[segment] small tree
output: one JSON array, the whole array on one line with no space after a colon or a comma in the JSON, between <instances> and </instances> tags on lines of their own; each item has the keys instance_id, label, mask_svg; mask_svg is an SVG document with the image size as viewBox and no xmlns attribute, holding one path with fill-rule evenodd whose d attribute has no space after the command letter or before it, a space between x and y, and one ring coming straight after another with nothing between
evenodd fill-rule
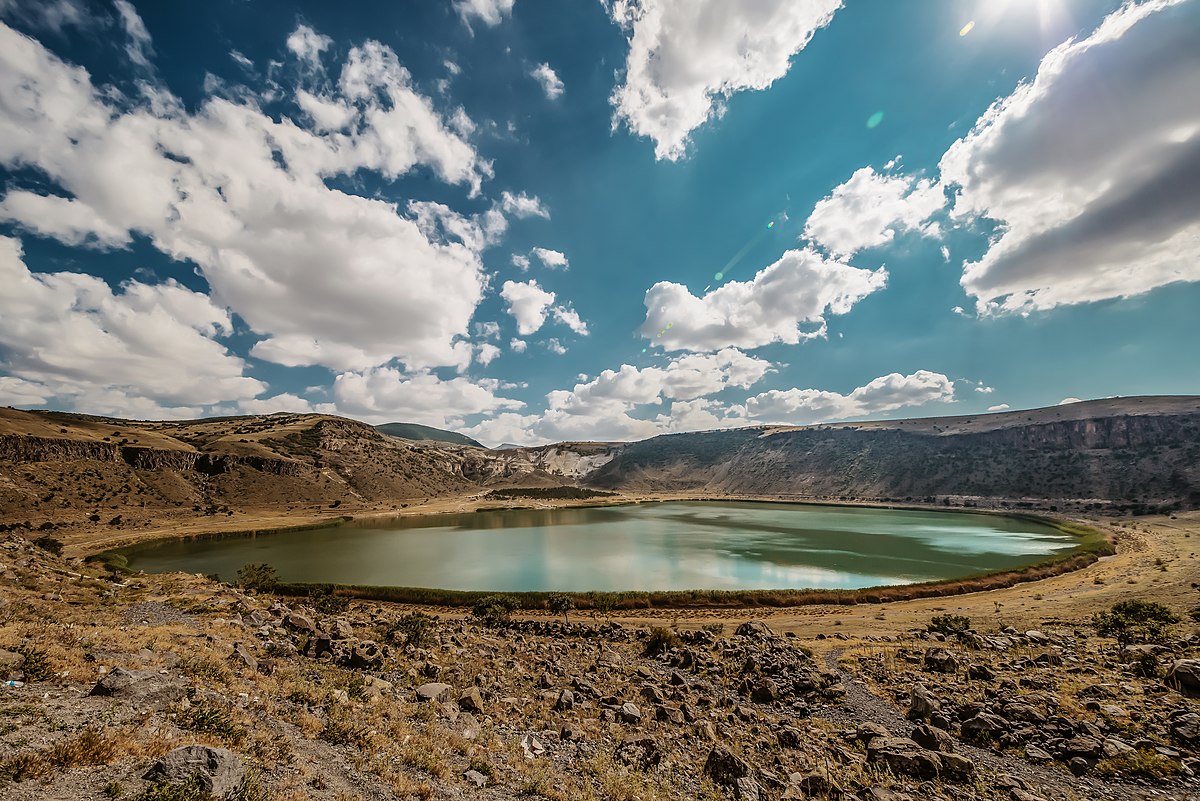
<instances>
[{"instance_id":1,"label":"small tree","mask_svg":"<svg viewBox=\"0 0 1200 801\"><path fill-rule=\"evenodd\" d=\"M548 607L551 612L555 614L562 614L564 617L564 622L569 623L568 613L575 609L575 605L571 597L565 594L558 593L550 596L548 600Z\"/></svg>"},{"instance_id":2,"label":"small tree","mask_svg":"<svg viewBox=\"0 0 1200 801\"><path fill-rule=\"evenodd\" d=\"M942 614L933 617L927 627L928 632L936 632L948 636L954 636L971 628L971 619L966 616L950 614Z\"/></svg>"},{"instance_id":3,"label":"small tree","mask_svg":"<svg viewBox=\"0 0 1200 801\"><path fill-rule=\"evenodd\" d=\"M593 602L593 614L597 616L602 616L607 619L610 615L614 607L614 602L610 594L602 593L595 596Z\"/></svg>"},{"instance_id":4,"label":"small tree","mask_svg":"<svg viewBox=\"0 0 1200 801\"><path fill-rule=\"evenodd\" d=\"M277 572L272 566L266 563L255 563L244 565L237 573L237 584L244 589L251 589L262 592L269 592L275 589L279 583Z\"/></svg>"},{"instance_id":5,"label":"small tree","mask_svg":"<svg viewBox=\"0 0 1200 801\"><path fill-rule=\"evenodd\" d=\"M518 605L515 599L507 595L489 595L477 602L472 611L473 615L487 625L498 625L508 622Z\"/></svg>"},{"instance_id":6,"label":"small tree","mask_svg":"<svg viewBox=\"0 0 1200 801\"><path fill-rule=\"evenodd\" d=\"M1093 627L1099 635L1115 638L1123 654L1128 645L1135 643L1155 643L1164 641L1170 636L1170 626L1179 622L1179 618L1167 607L1159 603L1136 600L1126 600L1114 604L1110 611L1097 613L1093 619Z\"/></svg>"}]
</instances>

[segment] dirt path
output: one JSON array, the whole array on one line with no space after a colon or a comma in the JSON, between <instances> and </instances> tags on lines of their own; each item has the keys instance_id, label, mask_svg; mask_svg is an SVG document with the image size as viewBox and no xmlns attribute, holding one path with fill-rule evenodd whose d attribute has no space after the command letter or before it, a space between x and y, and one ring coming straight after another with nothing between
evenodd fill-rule
<instances>
[{"instance_id":1,"label":"dirt path","mask_svg":"<svg viewBox=\"0 0 1200 801\"><path fill-rule=\"evenodd\" d=\"M1040 765L1002 753L975 747L956 739L954 750L972 760L978 769L1020 779L1039 795L1067 799L1090 799L1112 801L1139 801L1147 798L1166 799L1186 797L1121 782L1106 782L1087 777L1077 778L1063 770ZM894 705L876 695L862 682L839 665L838 660L845 649L833 648L824 655L824 663L827 669L839 676L846 691L843 703L815 708L812 716L853 728L865 721L883 724L893 735L909 737L915 727Z\"/></svg>"}]
</instances>

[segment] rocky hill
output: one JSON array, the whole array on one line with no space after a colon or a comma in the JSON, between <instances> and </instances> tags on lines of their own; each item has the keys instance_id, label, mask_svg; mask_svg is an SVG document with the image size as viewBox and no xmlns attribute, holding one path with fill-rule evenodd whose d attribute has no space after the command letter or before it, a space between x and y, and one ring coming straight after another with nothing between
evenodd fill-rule
<instances>
[{"instance_id":1,"label":"rocky hill","mask_svg":"<svg viewBox=\"0 0 1200 801\"><path fill-rule=\"evenodd\" d=\"M984 415L800 427L766 427L668 435L630 444L586 478L588 484L609 489L793 496L811 498L1101 509L1124 511L1164 511L1200 505L1200 397L1153 397L1101 400L1035 410Z\"/></svg>"},{"instance_id":2,"label":"rocky hill","mask_svg":"<svg viewBox=\"0 0 1200 801\"><path fill-rule=\"evenodd\" d=\"M482 444L477 441L459 433L414 423L393 422L374 426L377 430L387 435L417 441L431 441L478 447L483 448Z\"/></svg>"}]
</instances>

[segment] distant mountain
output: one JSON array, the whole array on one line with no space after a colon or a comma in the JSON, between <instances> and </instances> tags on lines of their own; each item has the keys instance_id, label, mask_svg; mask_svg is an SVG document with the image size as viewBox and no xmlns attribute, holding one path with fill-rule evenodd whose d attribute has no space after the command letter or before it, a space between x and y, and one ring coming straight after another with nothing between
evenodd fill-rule
<instances>
[{"instance_id":1,"label":"distant mountain","mask_svg":"<svg viewBox=\"0 0 1200 801\"><path fill-rule=\"evenodd\" d=\"M421 441L436 441L468 446L483 447L479 442L456 432L448 431L414 423L393 422L375 426L376 430L388 435L405 439Z\"/></svg>"}]
</instances>

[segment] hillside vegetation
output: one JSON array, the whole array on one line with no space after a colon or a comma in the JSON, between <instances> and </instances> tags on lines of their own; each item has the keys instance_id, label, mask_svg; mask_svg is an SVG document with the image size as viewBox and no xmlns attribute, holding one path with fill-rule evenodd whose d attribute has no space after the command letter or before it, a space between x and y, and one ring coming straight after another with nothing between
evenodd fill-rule
<instances>
[{"instance_id":1,"label":"hillside vegetation","mask_svg":"<svg viewBox=\"0 0 1200 801\"><path fill-rule=\"evenodd\" d=\"M482 444L477 441L462 434L415 423L393 422L374 426L377 430L386 435L410 440L444 442L459 445L483 448Z\"/></svg>"}]
</instances>

